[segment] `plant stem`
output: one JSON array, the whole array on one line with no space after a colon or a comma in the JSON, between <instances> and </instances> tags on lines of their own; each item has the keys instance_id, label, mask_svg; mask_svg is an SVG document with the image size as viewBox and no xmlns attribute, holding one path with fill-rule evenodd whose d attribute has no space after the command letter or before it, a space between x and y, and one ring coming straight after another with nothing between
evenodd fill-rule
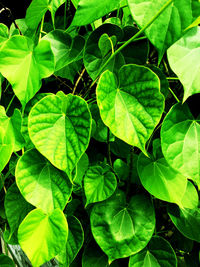
<instances>
[{"instance_id":1,"label":"plant stem","mask_svg":"<svg viewBox=\"0 0 200 267\"><path fill-rule=\"evenodd\" d=\"M6 114L9 109L15 97L15 94L14 94L8 105L6 109Z\"/></svg>"},{"instance_id":2,"label":"plant stem","mask_svg":"<svg viewBox=\"0 0 200 267\"><path fill-rule=\"evenodd\" d=\"M44 22L44 18L45 14L42 18L41 24L39 37L39 41L40 41L42 34Z\"/></svg>"},{"instance_id":3,"label":"plant stem","mask_svg":"<svg viewBox=\"0 0 200 267\"><path fill-rule=\"evenodd\" d=\"M73 93L73 96L75 92L78 85L80 81L83 76L86 69L85 70L85 67L79 76L77 80L73 89L72 95Z\"/></svg>"},{"instance_id":4,"label":"plant stem","mask_svg":"<svg viewBox=\"0 0 200 267\"><path fill-rule=\"evenodd\" d=\"M93 80L96 80L101 73L111 60L122 50L129 44L138 37L154 22L165 10L173 1L174 0L168 0L162 7L158 12L144 27L128 40L113 53L104 64L100 69L95 79Z\"/></svg>"},{"instance_id":5,"label":"plant stem","mask_svg":"<svg viewBox=\"0 0 200 267\"><path fill-rule=\"evenodd\" d=\"M5 188L4 182L2 178L1 172L0 175L1 183L2 183L5 194L7 193L6 186Z\"/></svg>"},{"instance_id":6,"label":"plant stem","mask_svg":"<svg viewBox=\"0 0 200 267\"><path fill-rule=\"evenodd\" d=\"M126 197L129 195L131 183L131 180L133 168L133 160L134 148L135 147L131 146L130 155L129 169L129 173L127 182L126 193Z\"/></svg>"},{"instance_id":7,"label":"plant stem","mask_svg":"<svg viewBox=\"0 0 200 267\"><path fill-rule=\"evenodd\" d=\"M113 166L111 158L110 142L110 131L108 127L107 130L107 140L108 154L108 161L112 169L113 169Z\"/></svg>"},{"instance_id":8,"label":"plant stem","mask_svg":"<svg viewBox=\"0 0 200 267\"><path fill-rule=\"evenodd\" d=\"M175 94L169 86L168 90L169 89L171 93L179 104L180 101L176 95Z\"/></svg>"},{"instance_id":9,"label":"plant stem","mask_svg":"<svg viewBox=\"0 0 200 267\"><path fill-rule=\"evenodd\" d=\"M132 41L133 42L135 42L146 39L148 38L146 36L142 36L142 37L137 38ZM127 41L122 41L124 42L118 42L118 44L123 44Z\"/></svg>"},{"instance_id":10,"label":"plant stem","mask_svg":"<svg viewBox=\"0 0 200 267\"><path fill-rule=\"evenodd\" d=\"M177 77L167 77L167 80L179 80L179 78Z\"/></svg>"},{"instance_id":11,"label":"plant stem","mask_svg":"<svg viewBox=\"0 0 200 267\"><path fill-rule=\"evenodd\" d=\"M66 16L67 8L67 4L68 0L65 0L64 11L64 31L66 28L66 23L67 25L66 20Z\"/></svg>"}]
</instances>

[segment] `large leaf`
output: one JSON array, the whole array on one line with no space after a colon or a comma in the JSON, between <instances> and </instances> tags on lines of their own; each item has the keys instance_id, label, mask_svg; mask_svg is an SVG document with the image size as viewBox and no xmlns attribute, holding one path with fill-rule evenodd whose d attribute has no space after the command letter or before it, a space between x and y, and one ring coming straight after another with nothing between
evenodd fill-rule
<instances>
[{"instance_id":1,"label":"large leaf","mask_svg":"<svg viewBox=\"0 0 200 267\"><path fill-rule=\"evenodd\" d=\"M26 151L17 163L15 175L16 175L16 181L21 193L28 202L41 209L45 212L50 212L57 208L64 209L71 194L72 190L72 185L69 179L65 173L57 169L48 162L37 150L33 149L33 150Z\"/></svg>"},{"instance_id":2,"label":"large leaf","mask_svg":"<svg viewBox=\"0 0 200 267\"><path fill-rule=\"evenodd\" d=\"M144 248L150 240L154 230L155 224L155 219L154 210L151 202L147 196L143 195L137 195L133 196L128 205L126 202L126 198L124 192L118 192L107 200L97 204L93 208L91 214L91 227L93 235L96 241L102 250L107 254L109 258L109 263L116 259L126 257L138 252Z\"/></svg>"},{"instance_id":3,"label":"large leaf","mask_svg":"<svg viewBox=\"0 0 200 267\"><path fill-rule=\"evenodd\" d=\"M51 12L53 23L54 23L55 16L56 10L66 1L64 0L33 0L28 8L26 12L26 22L28 26L32 29L36 29L43 16L44 16L47 10L48 10Z\"/></svg>"},{"instance_id":4,"label":"large leaf","mask_svg":"<svg viewBox=\"0 0 200 267\"><path fill-rule=\"evenodd\" d=\"M200 84L200 27L196 27L191 29L179 40L172 46L168 49L167 53L170 66L176 74L180 80L183 85L184 89L184 93L183 102L190 96L197 93L200 93L199 82Z\"/></svg>"},{"instance_id":5,"label":"large leaf","mask_svg":"<svg viewBox=\"0 0 200 267\"><path fill-rule=\"evenodd\" d=\"M158 77L150 70L145 67L131 64L123 66L119 71L118 81L113 73L106 71L100 77L97 88L97 102L103 122L110 128L111 132L119 138L131 145L140 148L145 154L145 144L149 138L160 119L164 108L164 99L159 90L160 86Z\"/></svg>"},{"instance_id":6,"label":"large leaf","mask_svg":"<svg viewBox=\"0 0 200 267\"><path fill-rule=\"evenodd\" d=\"M40 152L42 154L55 166L60 169L66 171L69 177L72 171L87 148L90 139L91 123L91 115L89 111L87 103L80 97L69 94L65 97L64 93L61 97L54 95L46 96L33 107L29 115L29 134L33 143Z\"/></svg>"},{"instance_id":7,"label":"large leaf","mask_svg":"<svg viewBox=\"0 0 200 267\"><path fill-rule=\"evenodd\" d=\"M61 263L65 266L69 266L72 262L81 248L83 244L84 238L84 234L81 223L80 222L77 218L73 216L69 216L68 218L67 216L68 224L68 228L69 226L68 233L68 237L66 245L66 247L63 252L56 257L59 262L60 263Z\"/></svg>"},{"instance_id":8,"label":"large leaf","mask_svg":"<svg viewBox=\"0 0 200 267\"><path fill-rule=\"evenodd\" d=\"M102 1L90 0L80 0L78 3L78 7L77 9L73 20L72 23L73 26L78 26L90 24L92 22L98 19L112 11L119 8L120 0L111 0L113 1L107 0Z\"/></svg>"},{"instance_id":9,"label":"large leaf","mask_svg":"<svg viewBox=\"0 0 200 267\"><path fill-rule=\"evenodd\" d=\"M138 160L138 171L140 179L142 184L146 190L157 198L166 201L178 204L182 207L182 199L187 187L187 178L179 173L169 166L165 159L161 158L157 160L153 160L147 157L141 153Z\"/></svg>"},{"instance_id":10,"label":"large leaf","mask_svg":"<svg viewBox=\"0 0 200 267\"><path fill-rule=\"evenodd\" d=\"M6 215L10 228L10 230L11 234L15 232L18 228L21 223L26 216L33 208L34 207L27 202L26 202L15 183L10 186L5 197L5 201L4 203Z\"/></svg>"},{"instance_id":11,"label":"large leaf","mask_svg":"<svg viewBox=\"0 0 200 267\"><path fill-rule=\"evenodd\" d=\"M4 46L1 51L0 58L0 71L5 78L10 82L15 93L18 98L23 106L34 96L41 86L41 79L49 76L53 73L54 69L54 59L49 42L44 40L40 41L38 45L35 48L33 41L27 37L21 36L13 36L8 40Z\"/></svg>"},{"instance_id":12,"label":"large leaf","mask_svg":"<svg viewBox=\"0 0 200 267\"><path fill-rule=\"evenodd\" d=\"M161 141L162 149L164 156L170 165L175 169L180 172L188 178L192 179L194 181L200 186L200 135L199 131L200 129L199 120L195 120L190 111L186 103L183 105L179 104L174 105L168 113L163 122L161 129Z\"/></svg>"},{"instance_id":13,"label":"large leaf","mask_svg":"<svg viewBox=\"0 0 200 267\"><path fill-rule=\"evenodd\" d=\"M200 208L198 207L197 207L193 209L187 209L189 208L181 209L177 207L179 206L173 205L171 204L168 209L168 213L172 221L179 231L185 236L190 239L200 242L200 234L199 230L200 226Z\"/></svg>"},{"instance_id":14,"label":"large leaf","mask_svg":"<svg viewBox=\"0 0 200 267\"><path fill-rule=\"evenodd\" d=\"M35 209L28 214L21 224L18 231L18 236L19 244L26 254L34 267L37 267L50 260L58 254L63 248L66 244L67 239L68 235L68 228L67 221L63 213L58 209L54 210L51 214L47 215L43 213L43 211L39 209Z\"/></svg>"},{"instance_id":15,"label":"large leaf","mask_svg":"<svg viewBox=\"0 0 200 267\"><path fill-rule=\"evenodd\" d=\"M0 266L3 267L15 267L15 263L7 256L3 254L1 254L0 257Z\"/></svg>"},{"instance_id":16,"label":"large leaf","mask_svg":"<svg viewBox=\"0 0 200 267\"><path fill-rule=\"evenodd\" d=\"M12 125L13 132L15 140L14 151L18 151L22 149L24 145L25 141L23 137L21 132L22 124L22 117L21 113L19 109L15 109L12 116L10 118L10 122Z\"/></svg>"},{"instance_id":17,"label":"large leaf","mask_svg":"<svg viewBox=\"0 0 200 267\"><path fill-rule=\"evenodd\" d=\"M192 6L191 1L185 0L174 0L156 20L146 29L145 33L148 38L157 49L159 54L159 61L161 60L165 51L169 47L175 42L183 35L184 29L188 27L191 23L193 19L192 12ZM136 22L141 28L145 26L157 13L166 3L166 0L156 0L158 1L150 0L127 0L133 17Z\"/></svg>"},{"instance_id":18,"label":"large leaf","mask_svg":"<svg viewBox=\"0 0 200 267\"><path fill-rule=\"evenodd\" d=\"M76 61L80 59L80 56L84 46L84 38L80 36L76 36L73 40L70 35L64 31L60 30L54 30L49 33L43 37L44 40L48 40L51 44L52 51L53 51L55 59L55 71L57 71L63 68L71 63Z\"/></svg>"},{"instance_id":19,"label":"large leaf","mask_svg":"<svg viewBox=\"0 0 200 267\"><path fill-rule=\"evenodd\" d=\"M177 267L177 262L176 255L173 249L168 241L163 238L158 236L154 236L150 241L145 249L134 255L130 257L129 263L129 267L149 266L156 267Z\"/></svg>"},{"instance_id":20,"label":"large leaf","mask_svg":"<svg viewBox=\"0 0 200 267\"><path fill-rule=\"evenodd\" d=\"M102 201L110 197L114 192L117 186L117 181L115 176L113 172L112 172L107 168L103 168L100 166L92 166L90 167L89 167L84 177L84 189L87 201L86 204L87 205L91 203Z\"/></svg>"},{"instance_id":21,"label":"large leaf","mask_svg":"<svg viewBox=\"0 0 200 267\"><path fill-rule=\"evenodd\" d=\"M196 189L192 182L188 180L188 181L187 185L186 190L181 201L182 203L182 207L192 209L194 209L198 207L199 199L199 197Z\"/></svg>"}]
</instances>

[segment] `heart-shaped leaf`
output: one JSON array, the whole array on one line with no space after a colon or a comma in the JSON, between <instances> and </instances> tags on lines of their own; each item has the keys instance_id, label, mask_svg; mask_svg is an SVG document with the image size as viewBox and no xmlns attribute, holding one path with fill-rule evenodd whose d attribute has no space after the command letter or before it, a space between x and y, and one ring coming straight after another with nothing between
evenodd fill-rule
<instances>
[{"instance_id":1,"label":"heart-shaped leaf","mask_svg":"<svg viewBox=\"0 0 200 267\"><path fill-rule=\"evenodd\" d=\"M118 192L107 200L99 203L94 206L92 210L90 219L91 221L91 229L94 237L96 241L102 250L107 254L109 258L109 262L119 258L127 257L138 252L144 248L147 244L151 238L154 230L155 224L155 220L154 209L151 202L147 196L143 195L137 195L133 196L128 205L126 202L126 198L124 192Z\"/></svg>"},{"instance_id":2,"label":"heart-shaped leaf","mask_svg":"<svg viewBox=\"0 0 200 267\"><path fill-rule=\"evenodd\" d=\"M26 254L34 267L37 267L50 260L58 254L63 248L66 244L67 239L68 235L68 226L67 221L62 211L58 209L54 210L51 214L47 215L43 213L43 211L39 209L35 209L28 214L21 224L18 231L18 236L19 244Z\"/></svg>"},{"instance_id":3,"label":"heart-shaped leaf","mask_svg":"<svg viewBox=\"0 0 200 267\"><path fill-rule=\"evenodd\" d=\"M173 249L168 241L163 238L159 236L154 236L150 241L145 249L134 255L130 257L129 263L129 267L147 266L158 267L176 267L177 265L177 260L176 255Z\"/></svg>"},{"instance_id":4,"label":"heart-shaped leaf","mask_svg":"<svg viewBox=\"0 0 200 267\"><path fill-rule=\"evenodd\" d=\"M113 194L115 190L117 185L117 181L115 176L113 172L112 172L108 169L104 168L104 169L100 166L92 166L88 168L84 177L84 189L87 201L86 204L87 205L91 203L102 201L108 198Z\"/></svg>"},{"instance_id":5,"label":"heart-shaped leaf","mask_svg":"<svg viewBox=\"0 0 200 267\"><path fill-rule=\"evenodd\" d=\"M170 66L176 74L183 85L184 89L184 93L183 102L190 96L197 93L200 93L199 82L200 84L200 27L195 27L187 32L184 36L168 49L167 53Z\"/></svg>"},{"instance_id":6,"label":"heart-shaped leaf","mask_svg":"<svg viewBox=\"0 0 200 267\"><path fill-rule=\"evenodd\" d=\"M145 154L145 144L149 138L160 119L164 108L164 99L159 90L160 86L158 77L150 70L145 67L132 64L123 66L119 71L118 82L114 74L109 71L105 71L100 77L97 88L97 103L99 107L102 120L110 129L113 134L124 141L133 146L140 148Z\"/></svg>"},{"instance_id":7,"label":"heart-shaped leaf","mask_svg":"<svg viewBox=\"0 0 200 267\"><path fill-rule=\"evenodd\" d=\"M159 54L159 61L161 61L165 51L169 47L175 42L183 35L184 29L190 25L193 19L192 12L192 6L191 1L181 0L174 0L164 11L145 31L148 38L157 49ZM130 8L132 15L138 26L142 28L153 18L166 3L166 0L156 0L158 1L150 0L128 0L128 4Z\"/></svg>"},{"instance_id":8,"label":"heart-shaped leaf","mask_svg":"<svg viewBox=\"0 0 200 267\"><path fill-rule=\"evenodd\" d=\"M188 178L189 178L196 182L199 187L200 183L200 175L199 171L200 167L200 129L199 120L195 120L188 107L187 104L182 105L179 103L172 107L166 116L163 122L161 129L161 141L162 149L164 156L170 165L175 169L180 172Z\"/></svg>"},{"instance_id":9,"label":"heart-shaped leaf","mask_svg":"<svg viewBox=\"0 0 200 267\"><path fill-rule=\"evenodd\" d=\"M19 99L23 107L36 93L40 89L41 85L41 79L49 76L53 73L54 69L54 59L50 44L47 40L42 40L35 48L33 40L32 40L27 37L19 35L17 36L13 36L6 42L1 51L0 58L0 71L5 78L10 82L14 91L16 95Z\"/></svg>"},{"instance_id":10,"label":"heart-shaped leaf","mask_svg":"<svg viewBox=\"0 0 200 267\"><path fill-rule=\"evenodd\" d=\"M169 166L165 159L161 158L157 160L153 160L147 157L141 153L138 159L138 171L140 179L142 184L146 190L157 198L166 201L178 204L182 207L182 199L187 187L187 178L179 173Z\"/></svg>"},{"instance_id":11,"label":"heart-shaped leaf","mask_svg":"<svg viewBox=\"0 0 200 267\"><path fill-rule=\"evenodd\" d=\"M48 213L52 211L56 208L63 210L71 194L72 190L72 185L69 179L65 173L57 169L48 162L37 150L33 149L33 150L26 151L17 163L15 175L16 175L16 181L21 193L28 202Z\"/></svg>"},{"instance_id":12,"label":"heart-shaped leaf","mask_svg":"<svg viewBox=\"0 0 200 267\"><path fill-rule=\"evenodd\" d=\"M69 94L65 97L64 93L61 97L54 95L46 96L33 107L29 115L29 122L28 124L30 137L36 148L55 166L60 169L65 171L68 175L70 177L72 171L87 148L90 139L91 123L92 121L88 106L83 98Z\"/></svg>"}]
</instances>

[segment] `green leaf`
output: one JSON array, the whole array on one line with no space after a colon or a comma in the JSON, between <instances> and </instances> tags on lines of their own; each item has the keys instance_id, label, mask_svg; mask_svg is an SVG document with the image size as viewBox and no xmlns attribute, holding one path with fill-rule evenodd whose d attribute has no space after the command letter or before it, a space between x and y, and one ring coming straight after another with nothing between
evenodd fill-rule
<instances>
[{"instance_id":1,"label":"green leaf","mask_svg":"<svg viewBox=\"0 0 200 267\"><path fill-rule=\"evenodd\" d=\"M97 88L97 103L100 110L100 114L104 124L108 126L113 134L127 143L131 145L140 148L146 155L145 145L159 121L164 109L164 99L159 90L160 85L158 77L150 70L145 67L132 64L124 66L119 70L118 81L113 73L106 71L100 77Z\"/></svg>"},{"instance_id":2,"label":"green leaf","mask_svg":"<svg viewBox=\"0 0 200 267\"><path fill-rule=\"evenodd\" d=\"M87 170L89 165L89 161L88 157L86 153L84 153L78 162L76 166L76 176L73 181L75 182L73 183L80 185L82 188L82 181L86 171Z\"/></svg>"},{"instance_id":3,"label":"green leaf","mask_svg":"<svg viewBox=\"0 0 200 267\"><path fill-rule=\"evenodd\" d=\"M86 197L86 206L91 203L102 201L110 197L114 192L117 186L117 181L115 176L114 173L107 169L100 166L93 166L89 167L84 177L84 189Z\"/></svg>"},{"instance_id":4,"label":"green leaf","mask_svg":"<svg viewBox=\"0 0 200 267\"><path fill-rule=\"evenodd\" d=\"M54 69L54 61L53 54L50 47L50 42L43 40L35 47L33 41L27 37L23 36L12 36L6 43L1 51L0 58L0 70L2 74L11 84L14 91L16 95L19 99L23 107L36 93L40 89L41 85L41 79L49 76L53 73Z\"/></svg>"},{"instance_id":5,"label":"green leaf","mask_svg":"<svg viewBox=\"0 0 200 267\"><path fill-rule=\"evenodd\" d=\"M77 73L81 68L83 63L82 64L82 60L78 60L78 61L73 62L57 71L55 73L56 76L61 76L59 77L65 78L69 80L73 83L74 83L74 80L75 76Z\"/></svg>"},{"instance_id":6,"label":"green leaf","mask_svg":"<svg viewBox=\"0 0 200 267\"><path fill-rule=\"evenodd\" d=\"M57 209L52 212L52 213L48 215L43 213L43 211L39 209L35 209L28 214L21 224L18 231L18 236L19 244L26 254L34 267L39 266L55 257L63 248L66 245L68 233L68 228L67 221L64 215L61 210Z\"/></svg>"},{"instance_id":7,"label":"green leaf","mask_svg":"<svg viewBox=\"0 0 200 267\"><path fill-rule=\"evenodd\" d=\"M94 206L92 210L90 219L91 221L91 229L94 237L96 241L102 250L108 255L110 264L115 259L127 257L138 252L144 248L147 244L151 238L154 230L155 224L155 220L154 209L151 202L147 196L143 195L137 195L133 196L128 205L126 202L126 198L124 192L118 192L107 200L99 203Z\"/></svg>"},{"instance_id":8,"label":"green leaf","mask_svg":"<svg viewBox=\"0 0 200 267\"><path fill-rule=\"evenodd\" d=\"M15 109L13 114L10 119L11 125L12 123L13 132L15 139L14 151L18 151L22 149L24 146L25 141L23 137L21 132L22 122L22 117L21 113L19 109Z\"/></svg>"},{"instance_id":9,"label":"green leaf","mask_svg":"<svg viewBox=\"0 0 200 267\"><path fill-rule=\"evenodd\" d=\"M191 209L186 208L182 209L178 208L178 206L174 205L170 205L168 208L168 213L173 223L180 232L186 237L195 241L200 242L200 234L199 230L200 226L200 208L198 207Z\"/></svg>"},{"instance_id":10,"label":"green leaf","mask_svg":"<svg viewBox=\"0 0 200 267\"><path fill-rule=\"evenodd\" d=\"M49 33L42 38L43 40L47 40L50 42L52 50L54 55L55 61L55 71L57 71L70 64L73 62L78 61L81 57L82 52L84 45L85 42L83 37L79 36L76 36L73 40L69 34L62 30L54 30Z\"/></svg>"},{"instance_id":11,"label":"green leaf","mask_svg":"<svg viewBox=\"0 0 200 267\"><path fill-rule=\"evenodd\" d=\"M166 116L163 122L161 129L161 141L162 149L164 156L168 162L170 166L195 182L200 186L200 175L199 171L200 167L200 136L199 131L200 129L199 120L195 120L186 104L181 105L180 102L172 107Z\"/></svg>"},{"instance_id":12,"label":"green leaf","mask_svg":"<svg viewBox=\"0 0 200 267\"><path fill-rule=\"evenodd\" d=\"M2 23L0 23L0 50L1 50L5 43L9 38L9 34L8 29L6 25Z\"/></svg>"},{"instance_id":13,"label":"green leaf","mask_svg":"<svg viewBox=\"0 0 200 267\"><path fill-rule=\"evenodd\" d=\"M89 143L90 137L92 119L86 101L80 97L69 94L66 96L64 95L61 97L54 95L46 96L33 107L29 115L29 125L28 123L30 137L35 146L39 151L42 154L55 166L60 169L65 171L68 175L70 177L72 171L87 148Z\"/></svg>"},{"instance_id":14,"label":"green leaf","mask_svg":"<svg viewBox=\"0 0 200 267\"><path fill-rule=\"evenodd\" d=\"M64 209L71 194L72 190L72 185L69 180L69 179L65 173L57 169L48 162L37 150L33 149L25 152L19 160L17 164L15 174L16 178L16 182L19 188L21 193L26 200L38 208L40 208L45 212L50 212L57 208Z\"/></svg>"},{"instance_id":15,"label":"green leaf","mask_svg":"<svg viewBox=\"0 0 200 267\"><path fill-rule=\"evenodd\" d=\"M197 191L194 185L188 180L187 187L183 197L181 201L182 203L182 207L192 209L194 209L199 206L198 205L199 199Z\"/></svg>"},{"instance_id":16,"label":"green leaf","mask_svg":"<svg viewBox=\"0 0 200 267\"><path fill-rule=\"evenodd\" d=\"M7 256L3 254L1 254L0 257L0 266L3 267L15 267L15 265L13 261Z\"/></svg>"},{"instance_id":17,"label":"green leaf","mask_svg":"<svg viewBox=\"0 0 200 267\"><path fill-rule=\"evenodd\" d=\"M176 74L183 85L184 89L184 93L183 102L185 102L188 97L197 93L200 93L199 85L200 81L200 27L196 27L191 29L179 40L172 46L168 49L167 53L169 64L172 69Z\"/></svg>"},{"instance_id":18,"label":"green leaf","mask_svg":"<svg viewBox=\"0 0 200 267\"><path fill-rule=\"evenodd\" d=\"M176 255L173 249L168 241L163 238L158 236L153 236L146 248L138 253L130 257L129 263L129 267L133 267L146 266L151 267L149 266L156 267L177 267L177 262Z\"/></svg>"},{"instance_id":19,"label":"green leaf","mask_svg":"<svg viewBox=\"0 0 200 267\"><path fill-rule=\"evenodd\" d=\"M161 158L157 160L153 160L147 157L141 153L138 159L138 171L141 182L145 189L151 194L157 198L166 201L170 202L175 203L182 207L182 199L187 187L187 178L179 173L169 166L165 159Z\"/></svg>"},{"instance_id":20,"label":"green leaf","mask_svg":"<svg viewBox=\"0 0 200 267\"><path fill-rule=\"evenodd\" d=\"M15 139L13 134L13 130L12 126L10 122L10 118L8 118L5 112L5 110L3 106L0 106L0 172L2 171L8 162L11 156L14 149Z\"/></svg>"},{"instance_id":21,"label":"green leaf","mask_svg":"<svg viewBox=\"0 0 200 267\"><path fill-rule=\"evenodd\" d=\"M89 0L80 0L78 3L78 7L77 9L73 20L72 23L73 26L80 26L89 24L94 21L102 17L112 11L119 8L120 0L111 0L113 1L107 0L103 1Z\"/></svg>"},{"instance_id":22,"label":"green leaf","mask_svg":"<svg viewBox=\"0 0 200 267\"><path fill-rule=\"evenodd\" d=\"M125 179L126 181L129 175L129 170L128 166L124 161L120 159L116 159L113 164L113 168L115 172L119 178L119 179L124 181Z\"/></svg>"},{"instance_id":23,"label":"green leaf","mask_svg":"<svg viewBox=\"0 0 200 267\"><path fill-rule=\"evenodd\" d=\"M84 234L82 226L80 222L77 218L73 216L69 216L68 218L67 216L68 224L68 228L69 226L68 233L68 237L66 245L66 249L60 254L56 257L57 260L65 266L69 266L75 258L81 248L83 244L84 238Z\"/></svg>"},{"instance_id":24,"label":"green leaf","mask_svg":"<svg viewBox=\"0 0 200 267\"><path fill-rule=\"evenodd\" d=\"M4 203L6 215L10 228L10 234L12 234L16 231L23 220L26 216L33 208L34 207L27 202L26 202L15 183L9 187L9 188L5 197L5 201Z\"/></svg>"},{"instance_id":25,"label":"green leaf","mask_svg":"<svg viewBox=\"0 0 200 267\"><path fill-rule=\"evenodd\" d=\"M177 41L183 34L185 28L189 26L192 22L193 18L192 13L192 6L191 1L183 0L174 0L165 10L145 31L146 35L153 45L157 48L159 55L159 62L160 62L167 48ZM151 20L166 3L166 0L156 0L158 1L150 0L128 0L128 4L131 11L133 17L139 27L142 28Z\"/></svg>"}]
</instances>

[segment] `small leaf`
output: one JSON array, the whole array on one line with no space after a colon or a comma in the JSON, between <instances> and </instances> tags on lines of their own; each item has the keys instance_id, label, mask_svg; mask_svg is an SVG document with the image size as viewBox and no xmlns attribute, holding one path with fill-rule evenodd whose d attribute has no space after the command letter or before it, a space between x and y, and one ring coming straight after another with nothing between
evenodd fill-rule
<instances>
[{"instance_id":1,"label":"small leaf","mask_svg":"<svg viewBox=\"0 0 200 267\"><path fill-rule=\"evenodd\" d=\"M1 51L0 58L0 71L5 78L10 82L14 91L16 95L19 99L23 107L37 92L41 86L41 79L49 76L53 73L54 69L54 61L53 54L50 47L50 43L44 40L40 41L38 45L35 48L33 41L27 37L19 35L21 36L13 36L8 40L4 46Z\"/></svg>"},{"instance_id":2,"label":"small leaf","mask_svg":"<svg viewBox=\"0 0 200 267\"><path fill-rule=\"evenodd\" d=\"M106 71L100 77L97 88L97 103L99 107L102 120L110 129L113 134L127 143L131 145L140 148L146 155L145 145L146 143L160 119L164 108L164 99L159 90L159 79L152 71L145 67L132 64L124 66L119 70L118 81L113 73Z\"/></svg>"},{"instance_id":3,"label":"small leaf","mask_svg":"<svg viewBox=\"0 0 200 267\"><path fill-rule=\"evenodd\" d=\"M72 185L69 180L69 179L65 173L57 169L48 162L37 150L33 149L34 150L29 150L24 153L17 163L15 175L16 175L16 182L19 188L21 193L28 202L41 209L45 212L50 212L57 208L63 210L71 194L72 190Z\"/></svg>"},{"instance_id":4,"label":"small leaf","mask_svg":"<svg viewBox=\"0 0 200 267\"><path fill-rule=\"evenodd\" d=\"M177 262L176 255L173 249L168 241L163 238L158 236L154 236L150 241L145 249L134 255L130 257L129 263L129 267L145 266L160 267L175 267L177 266Z\"/></svg>"},{"instance_id":5,"label":"small leaf","mask_svg":"<svg viewBox=\"0 0 200 267\"><path fill-rule=\"evenodd\" d=\"M30 137L35 146L39 151L42 154L56 167L66 172L70 179L72 171L87 148L90 140L91 125L92 121L88 106L85 100L80 97L69 94L61 97L54 95L46 96L33 107L29 115L29 121L28 125Z\"/></svg>"},{"instance_id":6,"label":"small leaf","mask_svg":"<svg viewBox=\"0 0 200 267\"><path fill-rule=\"evenodd\" d=\"M86 206L91 203L102 201L108 198L113 194L115 190L117 185L117 181L115 176L114 173L106 169L104 169L100 166L93 166L89 167L84 177L84 189L87 201Z\"/></svg>"},{"instance_id":7,"label":"small leaf","mask_svg":"<svg viewBox=\"0 0 200 267\"><path fill-rule=\"evenodd\" d=\"M21 224L18 231L18 237L19 243L21 247L27 255L33 266L37 267L50 260L58 254L63 248L66 244L68 235L68 228L67 221L63 213L58 209L54 210L51 214L47 215L43 213L43 211L39 209L35 209L28 214Z\"/></svg>"},{"instance_id":8,"label":"small leaf","mask_svg":"<svg viewBox=\"0 0 200 267\"><path fill-rule=\"evenodd\" d=\"M112 197L105 201L99 203L94 206L92 210L90 218L91 222L91 229L94 237L96 241L102 250L106 253L109 258L110 263L115 259L127 257L138 252L144 248L147 244L151 238L154 230L155 224L155 220L154 209L151 202L147 196L143 195L137 195L133 196L128 205L126 202L126 198L124 192L116 192Z\"/></svg>"}]
</instances>

